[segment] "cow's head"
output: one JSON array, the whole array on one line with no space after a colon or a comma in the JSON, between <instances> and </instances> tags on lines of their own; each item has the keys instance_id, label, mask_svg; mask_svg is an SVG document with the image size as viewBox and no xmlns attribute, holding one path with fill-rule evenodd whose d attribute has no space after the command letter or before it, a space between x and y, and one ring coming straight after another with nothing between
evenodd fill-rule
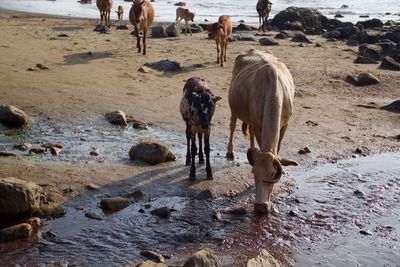
<instances>
[{"instance_id":1,"label":"cow's head","mask_svg":"<svg viewBox=\"0 0 400 267\"><path fill-rule=\"evenodd\" d=\"M193 12L189 12L188 11L187 16L188 21L190 21L194 22L195 13Z\"/></svg>"},{"instance_id":2,"label":"cow's head","mask_svg":"<svg viewBox=\"0 0 400 267\"><path fill-rule=\"evenodd\" d=\"M134 11L135 21L136 23L140 23L140 19L142 16L143 9L143 5L145 2L145 0L134 0L133 3L133 7Z\"/></svg>"},{"instance_id":3,"label":"cow's head","mask_svg":"<svg viewBox=\"0 0 400 267\"><path fill-rule=\"evenodd\" d=\"M200 93L192 92L193 101L192 104L192 109L198 116L200 121L200 125L203 130L205 130L209 129L210 123L215 110L215 106L217 101L221 100L221 97L217 96L213 96L212 94L208 92L204 92Z\"/></svg>"},{"instance_id":4,"label":"cow's head","mask_svg":"<svg viewBox=\"0 0 400 267\"><path fill-rule=\"evenodd\" d=\"M296 166L298 165L296 161L285 159L279 159L277 155L270 151L266 152L263 152L256 148L250 148L247 152L247 156L249 163L253 166L252 171L254 175L256 188L256 198L254 206L255 213L266 213L270 211L272 207L271 198L275 182L276 183L279 181L282 175L283 171L282 166Z\"/></svg>"}]
</instances>

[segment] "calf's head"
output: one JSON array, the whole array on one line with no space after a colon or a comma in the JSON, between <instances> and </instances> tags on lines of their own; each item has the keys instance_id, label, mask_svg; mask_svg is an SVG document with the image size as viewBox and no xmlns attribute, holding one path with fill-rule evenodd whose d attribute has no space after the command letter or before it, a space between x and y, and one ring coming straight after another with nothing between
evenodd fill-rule
<instances>
[{"instance_id":1,"label":"calf's head","mask_svg":"<svg viewBox=\"0 0 400 267\"><path fill-rule=\"evenodd\" d=\"M215 110L215 106L217 101L221 100L221 97L217 96L213 96L211 93L205 92L200 93L192 92L192 112L197 113L197 115L200 121L200 125L203 130L205 130L209 129L210 123Z\"/></svg>"},{"instance_id":2,"label":"calf's head","mask_svg":"<svg viewBox=\"0 0 400 267\"><path fill-rule=\"evenodd\" d=\"M193 23L195 14L194 12L189 12L188 11L187 16L188 21L192 21Z\"/></svg>"},{"instance_id":3,"label":"calf's head","mask_svg":"<svg viewBox=\"0 0 400 267\"><path fill-rule=\"evenodd\" d=\"M296 166L298 165L296 161L285 159L280 159L273 153L271 151L267 152L263 152L256 148L250 148L247 152L247 157L250 163L253 167L252 171L254 175L256 188L256 198L254 206L255 213L266 213L270 211L272 207L271 198L274 186L280 179L282 175L283 171L282 166Z\"/></svg>"}]
</instances>

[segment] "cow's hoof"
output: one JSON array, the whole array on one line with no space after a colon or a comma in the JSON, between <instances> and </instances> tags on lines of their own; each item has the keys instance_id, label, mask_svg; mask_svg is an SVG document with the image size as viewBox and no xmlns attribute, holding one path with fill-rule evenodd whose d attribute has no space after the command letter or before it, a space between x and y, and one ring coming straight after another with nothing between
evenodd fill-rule
<instances>
[{"instance_id":1,"label":"cow's hoof","mask_svg":"<svg viewBox=\"0 0 400 267\"><path fill-rule=\"evenodd\" d=\"M229 160L234 160L234 153L232 152L227 152L226 154L226 158Z\"/></svg>"},{"instance_id":2,"label":"cow's hoof","mask_svg":"<svg viewBox=\"0 0 400 267\"><path fill-rule=\"evenodd\" d=\"M266 203L254 203L254 212L257 214L266 214L270 212L270 209Z\"/></svg>"}]
</instances>

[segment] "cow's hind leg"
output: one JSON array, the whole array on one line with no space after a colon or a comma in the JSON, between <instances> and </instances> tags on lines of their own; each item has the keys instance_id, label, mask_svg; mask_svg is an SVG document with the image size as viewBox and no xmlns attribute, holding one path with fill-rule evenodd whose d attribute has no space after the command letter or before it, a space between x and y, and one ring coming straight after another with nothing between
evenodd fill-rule
<instances>
[{"instance_id":1,"label":"cow's hind leg","mask_svg":"<svg viewBox=\"0 0 400 267\"><path fill-rule=\"evenodd\" d=\"M229 159L233 160L234 159L233 146L233 137L236 126L237 118L232 112L231 114L230 129L230 133L229 140L227 148L226 158Z\"/></svg>"},{"instance_id":2,"label":"cow's hind leg","mask_svg":"<svg viewBox=\"0 0 400 267\"><path fill-rule=\"evenodd\" d=\"M219 54L220 56L220 51L219 44L218 40L216 40L217 52L217 64L221 63L219 62L220 58Z\"/></svg>"},{"instance_id":3,"label":"cow's hind leg","mask_svg":"<svg viewBox=\"0 0 400 267\"><path fill-rule=\"evenodd\" d=\"M209 132L205 134L204 135L205 148L206 160L206 169L207 179L209 180L213 180L213 176L211 167L210 162L210 149L209 136Z\"/></svg>"},{"instance_id":4,"label":"cow's hind leg","mask_svg":"<svg viewBox=\"0 0 400 267\"><path fill-rule=\"evenodd\" d=\"M197 155L196 139L196 135L195 133L191 133L191 165L189 179L193 181L196 177L195 159L196 153Z\"/></svg>"},{"instance_id":5,"label":"cow's hind leg","mask_svg":"<svg viewBox=\"0 0 400 267\"><path fill-rule=\"evenodd\" d=\"M223 59L225 52L225 42L228 40L224 40L220 43L221 49L221 51L219 56L220 58L220 66L223 67L223 61L224 63Z\"/></svg>"},{"instance_id":6,"label":"cow's hind leg","mask_svg":"<svg viewBox=\"0 0 400 267\"><path fill-rule=\"evenodd\" d=\"M198 149L199 153L198 151L199 155L199 164L204 164L203 146L202 145L203 134L202 133L198 133L199 145L199 151Z\"/></svg>"},{"instance_id":7,"label":"cow's hind leg","mask_svg":"<svg viewBox=\"0 0 400 267\"><path fill-rule=\"evenodd\" d=\"M146 40L147 28L144 28L143 31L143 39L142 37L143 41L143 55L146 55Z\"/></svg>"}]
</instances>

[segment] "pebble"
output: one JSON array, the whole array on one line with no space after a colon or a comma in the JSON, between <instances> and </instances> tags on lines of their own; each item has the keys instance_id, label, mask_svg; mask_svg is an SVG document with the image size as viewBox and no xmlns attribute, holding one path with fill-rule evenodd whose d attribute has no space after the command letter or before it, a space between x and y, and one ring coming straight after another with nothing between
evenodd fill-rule
<instances>
[{"instance_id":1,"label":"pebble","mask_svg":"<svg viewBox=\"0 0 400 267\"><path fill-rule=\"evenodd\" d=\"M86 212L85 215L86 217L91 219L102 220L101 216L97 214L94 212Z\"/></svg>"},{"instance_id":2,"label":"pebble","mask_svg":"<svg viewBox=\"0 0 400 267\"><path fill-rule=\"evenodd\" d=\"M152 211L151 210L151 214L156 215L163 218L169 218L171 215L171 209L169 207L165 206L164 207L158 208Z\"/></svg>"},{"instance_id":3,"label":"pebble","mask_svg":"<svg viewBox=\"0 0 400 267\"><path fill-rule=\"evenodd\" d=\"M99 156L100 154L100 150L98 148L94 147L93 146L91 152L90 150L90 155L93 156Z\"/></svg>"},{"instance_id":4,"label":"pebble","mask_svg":"<svg viewBox=\"0 0 400 267\"><path fill-rule=\"evenodd\" d=\"M160 263L164 263L165 262L165 258L160 254L156 252L149 250L144 250L140 252L140 256L141 255L145 257L153 260Z\"/></svg>"},{"instance_id":5,"label":"pebble","mask_svg":"<svg viewBox=\"0 0 400 267\"><path fill-rule=\"evenodd\" d=\"M369 230L365 229L363 229L359 231L360 234L365 235L371 235L372 237L372 234Z\"/></svg>"}]
</instances>

